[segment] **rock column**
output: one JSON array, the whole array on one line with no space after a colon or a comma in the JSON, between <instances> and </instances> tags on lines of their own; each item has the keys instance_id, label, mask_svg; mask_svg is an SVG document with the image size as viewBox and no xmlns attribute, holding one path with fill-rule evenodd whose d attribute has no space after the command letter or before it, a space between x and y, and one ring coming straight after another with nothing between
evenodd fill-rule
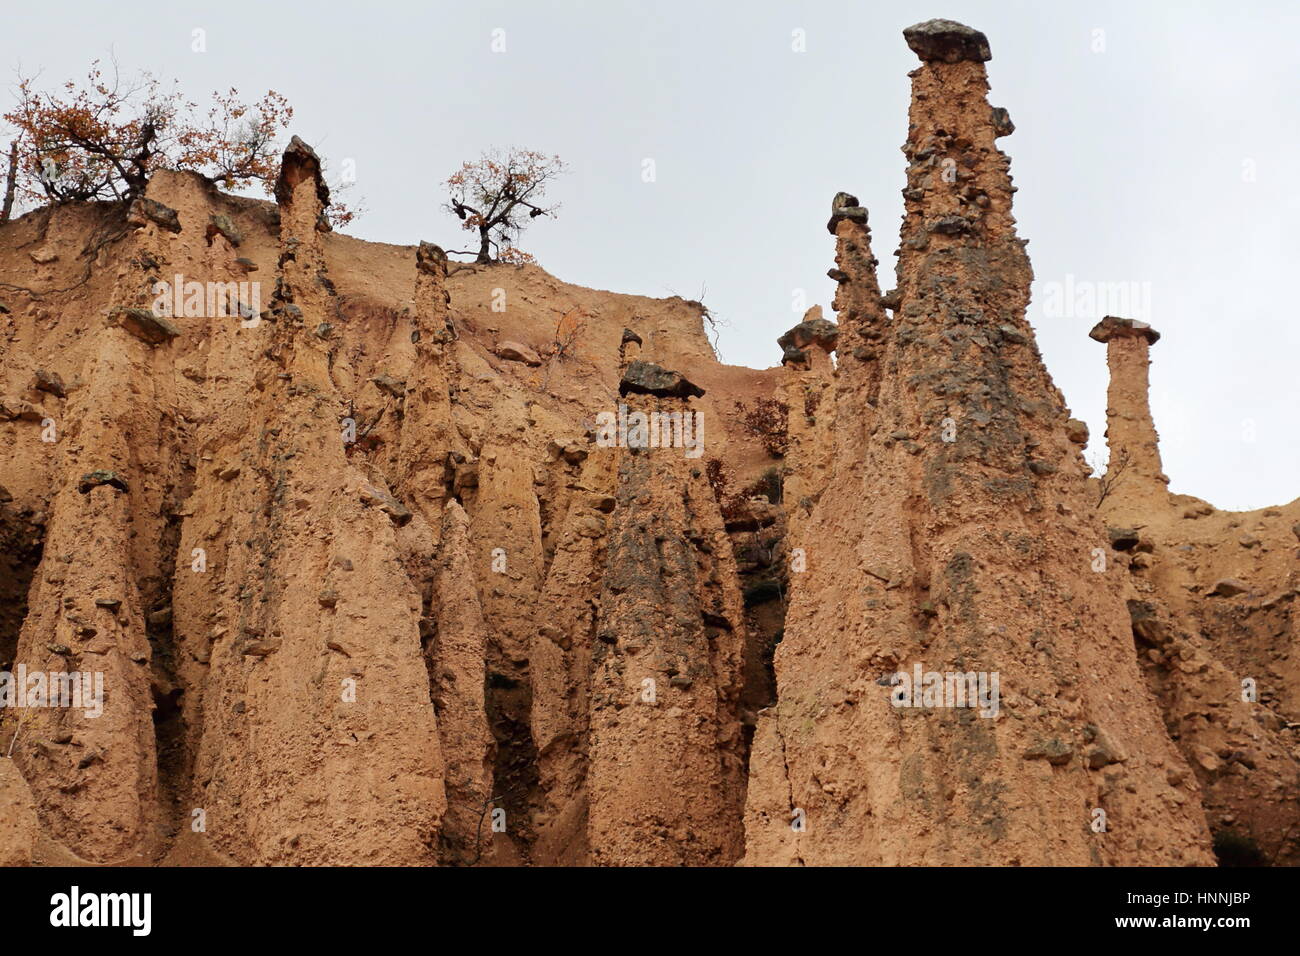
<instances>
[{"instance_id":1,"label":"rock column","mask_svg":"<svg viewBox=\"0 0 1300 956\"><path fill-rule=\"evenodd\" d=\"M190 634L189 653L208 662L193 790L194 806L204 812L207 841L242 864L433 864L447 802L442 751L419 630L422 599L403 568L397 534L412 519L409 511L348 456L355 433L332 377L333 355L325 319L338 317L334 289L324 269L322 216L328 197L314 151L295 137L286 152L276 193L281 205L281 253L276 295L257 333L267 336L256 376L257 395L238 445L218 447L199 475L194 499L203 506L188 523L183 548L192 541L207 552L204 574L178 568L193 601L196 587L209 589L208 634ZM468 763L457 791L465 801L479 802ZM450 633L473 636L473 616L445 623Z\"/></svg>"},{"instance_id":2,"label":"rock column","mask_svg":"<svg viewBox=\"0 0 1300 956\"><path fill-rule=\"evenodd\" d=\"M1090 338L1106 344L1109 375L1106 435L1109 451L1107 478L1112 484L1107 503L1140 508L1143 502L1163 501L1169 480L1163 471L1156 433L1149 404L1149 350L1161 337L1149 324L1133 320L1107 316L1090 331Z\"/></svg>"}]
</instances>

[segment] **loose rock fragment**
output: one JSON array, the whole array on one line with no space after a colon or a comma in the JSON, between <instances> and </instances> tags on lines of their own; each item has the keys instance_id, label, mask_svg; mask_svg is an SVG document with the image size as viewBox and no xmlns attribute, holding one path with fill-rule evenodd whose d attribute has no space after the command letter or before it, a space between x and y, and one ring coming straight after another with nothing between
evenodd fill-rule
<instances>
[{"instance_id":1,"label":"loose rock fragment","mask_svg":"<svg viewBox=\"0 0 1300 956\"><path fill-rule=\"evenodd\" d=\"M110 470L97 470L83 475L78 484L78 491L83 494L87 494L93 488L106 485L124 493L129 491L128 485L125 479L115 472Z\"/></svg>"},{"instance_id":2,"label":"loose rock fragment","mask_svg":"<svg viewBox=\"0 0 1300 956\"><path fill-rule=\"evenodd\" d=\"M148 309L125 307L116 307L109 314L125 330L141 340L153 345L166 343L180 334L180 329L167 319L156 315Z\"/></svg>"},{"instance_id":3,"label":"loose rock fragment","mask_svg":"<svg viewBox=\"0 0 1300 956\"><path fill-rule=\"evenodd\" d=\"M630 363L623 375L619 388L620 395L635 394L648 394L663 397L702 397L706 393L679 372L665 369L652 363L638 360Z\"/></svg>"},{"instance_id":4,"label":"loose rock fragment","mask_svg":"<svg viewBox=\"0 0 1300 956\"><path fill-rule=\"evenodd\" d=\"M534 350L520 343L509 341L502 341L496 346L495 354L508 361L520 362L533 367L542 365L541 360Z\"/></svg>"}]
</instances>

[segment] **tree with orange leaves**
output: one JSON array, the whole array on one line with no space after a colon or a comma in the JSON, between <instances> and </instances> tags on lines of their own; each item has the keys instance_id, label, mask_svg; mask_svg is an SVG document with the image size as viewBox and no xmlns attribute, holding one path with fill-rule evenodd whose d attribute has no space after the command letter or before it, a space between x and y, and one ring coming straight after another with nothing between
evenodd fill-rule
<instances>
[{"instance_id":1,"label":"tree with orange leaves","mask_svg":"<svg viewBox=\"0 0 1300 956\"><path fill-rule=\"evenodd\" d=\"M98 61L93 62L84 83L65 82L60 93L38 91L33 78L20 78L17 105L3 117L15 129L17 194L37 202L45 201L132 200L141 194L155 170L168 169L193 171L212 183L234 191L259 181L270 192L280 167L276 136L288 126L294 112L284 97L271 90L255 103L244 103L233 88L226 93L215 93L206 111L174 91L167 92L147 71L124 81L114 63L108 76ZM332 209L331 220L340 225L353 217L347 210Z\"/></svg>"},{"instance_id":2,"label":"tree with orange leaves","mask_svg":"<svg viewBox=\"0 0 1300 956\"><path fill-rule=\"evenodd\" d=\"M511 148L505 151L493 149L484 153L478 160L467 162L445 182L451 195L445 209L458 216L464 229L478 233L480 243L475 262L486 264L494 261L514 263L533 262L534 257L513 245L531 220L540 216L553 216L560 206L543 204L546 189L566 168L558 156L550 156L534 151ZM475 254L462 250L460 254Z\"/></svg>"}]
</instances>

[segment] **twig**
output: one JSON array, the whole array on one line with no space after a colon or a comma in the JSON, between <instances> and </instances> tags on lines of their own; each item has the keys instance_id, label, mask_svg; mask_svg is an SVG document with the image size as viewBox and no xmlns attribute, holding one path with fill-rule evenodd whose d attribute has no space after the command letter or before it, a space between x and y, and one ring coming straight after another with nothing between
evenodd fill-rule
<instances>
[{"instance_id":1,"label":"twig","mask_svg":"<svg viewBox=\"0 0 1300 956\"><path fill-rule=\"evenodd\" d=\"M1098 508L1115 489L1120 482L1130 463L1130 459L1126 451L1120 454L1118 461L1108 463L1107 471L1099 478L1100 488L1100 493L1097 503Z\"/></svg>"}]
</instances>

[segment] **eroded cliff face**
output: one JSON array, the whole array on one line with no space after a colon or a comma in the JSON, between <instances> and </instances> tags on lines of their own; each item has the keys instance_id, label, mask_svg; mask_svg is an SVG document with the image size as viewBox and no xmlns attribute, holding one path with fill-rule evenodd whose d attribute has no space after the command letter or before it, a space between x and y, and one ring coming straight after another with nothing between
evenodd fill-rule
<instances>
[{"instance_id":1,"label":"eroded cliff face","mask_svg":"<svg viewBox=\"0 0 1300 956\"><path fill-rule=\"evenodd\" d=\"M286 151L274 204L222 195L191 175L160 173L130 210L78 204L39 211L0 227L0 672L100 674L103 711L68 706L0 710L0 862L490 865L1212 863L1211 828L1284 863L1297 853L1296 505L1236 516L1166 490L1146 396L1147 333L1109 318L1112 460L1133 463L1104 499L1080 456L1086 437L1046 373L1024 314L1031 271L1012 218L1009 164L994 142L1013 127L987 100L987 40L961 25L935 20L906 32L919 57L907 142L907 205L895 289L881 293L866 209L848 192L832 200L837 324L814 309L781 338L782 366L762 371L720 365L708 345L700 303L608 294L561 283L536 267L452 264L436 245L386 246L331 234L322 213L329 199L314 151L296 138ZM917 692L914 708L890 703L916 671L987 678L972 708ZM656 440L637 448L635 416L654 422Z\"/></svg>"},{"instance_id":2,"label":"eroded cliff face","mask_svg":"<svg viewBox=\"0 0 1300 956\"><path fill-rule=\"evenodd\" d=\"M706 341L699 304L621 296L563 285L534 267L452 267L437 246L382 247L330 235L321 214L328 199L312 149L296 139L286 153L275 205L223 196L191 176L160 173L131 214L92 205L45 210L4 226L3 450L0 454L6 604L0 646L4 671L98 673L105 688L102 716L66 707L6 711L6 807L34 806L41 822L37 861L436 864L730 862L740 855L746 742L738 714L745 629L738 574L703 459L676 448L597 447L595 417L625 403L651 411L660 397L619 395L619 380L636 355L692 371L691 395L661 400L702 420L700 440L731 474L749 477L772 459L738 437L734 398L770 394L772 374L718 365ZM645 546L666 556L644 593L605 583L639 573ZM554 348L557 320L566 315L584 327L570 351ZM677 599L676 630L661 635L657 601ZM35 831L28 825L4 846L16 857ZM638 527L652 499L666 524ZM664 783L654 795L640 789L652 765ZM658 741L631 770L628 755Z\"/></svg>"}]
</instances>

